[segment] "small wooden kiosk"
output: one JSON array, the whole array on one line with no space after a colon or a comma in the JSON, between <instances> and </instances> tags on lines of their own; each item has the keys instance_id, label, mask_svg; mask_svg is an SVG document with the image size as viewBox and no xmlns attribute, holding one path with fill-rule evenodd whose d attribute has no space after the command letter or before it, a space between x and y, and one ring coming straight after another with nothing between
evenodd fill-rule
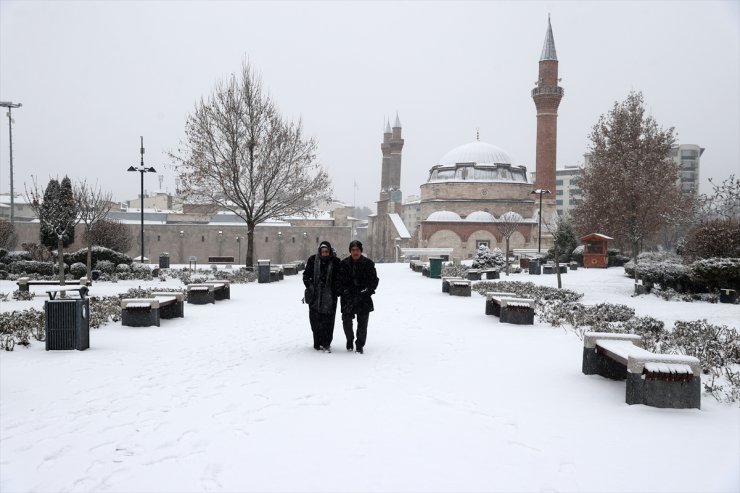
<instances>
[{"instance_id":1,"label":"small wooden kiosk","mask_svg":"<svg viewBox=\"0 0 740 493\"><path fill-rule=\"evenodd\" d=\"M614 239L605 235L596 233L594 233L581 237L580 241L584 244L583 263L584 268L608 268L608 256L607 251L608 245L608 241Z\"/></svg>"}]
</instances>

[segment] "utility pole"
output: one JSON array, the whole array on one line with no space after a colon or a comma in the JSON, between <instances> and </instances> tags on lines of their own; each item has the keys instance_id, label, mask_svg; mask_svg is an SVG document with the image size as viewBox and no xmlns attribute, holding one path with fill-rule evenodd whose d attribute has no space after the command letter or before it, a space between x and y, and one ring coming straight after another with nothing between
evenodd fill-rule
<instances>
[{"instance_id":1,"label":"utility pole","mask_svg":"<svg viewBox=\"0 0 740 493\"><path fill-rule=\"evenodd\" d=\"M12 225L14 222L14 183L13 160L12 137L12 109L21 107L23 103L16 103L4 101L0 101L0 107L7 107L8 109L7 115L9 122L9 147L10 169L10 221Z\"/></svg>"}]
</instances>

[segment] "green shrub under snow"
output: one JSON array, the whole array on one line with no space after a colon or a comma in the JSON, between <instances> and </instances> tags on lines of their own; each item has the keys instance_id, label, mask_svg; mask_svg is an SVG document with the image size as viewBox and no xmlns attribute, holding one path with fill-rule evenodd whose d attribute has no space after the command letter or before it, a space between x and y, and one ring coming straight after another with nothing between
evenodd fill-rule
<instances>
[{"instance_id":1,"label":"green shrub under snow","mask_svg":"<svg viewBox=\"0 0 740 493\"><path fill-rule=\"evenodd\" d=\"M698 260L689 265L682 264L680 258L674 254L651 252L648 254L641 254L637 267L639 277L647 285L659 285L663 292L673 290L679 293L700 293L725 288L740 289L740 258L714 258ZM629 262L624 266L626 275L631 278L635 278L635 266L633 262Z\"/></svg>"},{"instance_id":2,"label":"green shrub under snow","mask_svg":"<svg viewBox=\"0 0 740 493\"><path fill-rule=\"evenodd\" d=\"M578 301L584 295L570 290L537 285L531 282L509 281L500 280L502 281L481 281L473 284L472 289L482 295L489 291L508 292L514 292L518 297L527 298L535 300L535 309L536 313L541 314L544 310L546 305L553 303L565 303Z\"/></svg>"},{"instance_id":3,"label":"green shrub under snow","mask_svg":"<svg viewBox=\"0 0 740 493\"><path fill-rule=\"evenodd\" d=\"M101 260L93 263L95 270L99 270L101 273L108 274L113 274L115 271L116 265L112 262L108 260Z\"/></svg>"},{"instance_id":4,"label":"green shrub under snow","mask_svg":"<svg viewBox=\"0 0 740 493\"><path fill-rule=\"evenodd\" d=\"M85 264L80 262L76 262L70 266L70 273L74 279L79 279L87 274L87 268Z\"/></svg>"},{"instance_id":5,"label":"green shrub under snow","mask_svg":"<svg viewBox=\"0 0 740 493\"><path fill-rule=\"evenodd\" d=\"M121 274L127 274L132 271L129 265L129 264L122 263L117 265L116 264L115 272Z\"/></svg>"},{"instance_id":6,"label":"green shrub under snow","mask_svg":"<svg viewBox=\"0 0 740 493\"><path fill-rule=\"evenodd\" d=\"M108 261L114 264L131 264L134 260L129 256L111 249L99 246L95 246L91 248L91 264L94 265L101 261ZM87 260L87 248L83 248L73 252L64 254L64 261L67 263L81 262L86 264Z\"/></svg>"},{"instance_id":7,"label":"green shrub under snow","mask_svg":"<svg viewBox=\"0 0 740 493\"><path fill-rule=\"evenodd\" d=\"M27 260L19 260L21 261L16 261L9 265L11 273L21 275L54 276L58 274L58 264L54 262L44 262ZM68 266L64 263L65 273L68 269Z\"/></svg>"},{"instance_id":8,"label":"green shrub under snow","mask_svg":"<svg viewBox=\"0 0 740 493\"><path fill-rule=\"evenodd\" d=\"M29 261L33 260L31 253L27 251L8 251L4 256L0 257L0 261L6 264L10 264L19 261Z\"/></svg>"},{"instance_id":9,"label":"green shrub under snow","mask_svg":"<svg viewBox=\"0 0 740 493\"><path fill-rule=\"evenodd\" d=\"M710 289L720 289L724 288L740 290L740 258L710 258L698 260L692 263L689 268L692 277L696 283L700 283Z\"/></svg>"}]
</instances>

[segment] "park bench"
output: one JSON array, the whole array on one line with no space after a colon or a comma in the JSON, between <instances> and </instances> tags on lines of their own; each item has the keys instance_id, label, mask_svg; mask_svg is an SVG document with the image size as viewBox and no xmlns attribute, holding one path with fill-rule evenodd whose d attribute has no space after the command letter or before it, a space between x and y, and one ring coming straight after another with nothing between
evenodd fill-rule
<instances>
[{"instance_id":1,"label":"park bench","mask_svg":"<svg viewBox=\"0 0 740 493\"><path fill-rule=\"evenodd\" d=\"M501 306L500 302L501 298L516 298L516 294L511 292L485 292L486 299L485 312L486 315L493 315L500 318Z\"/></svg>"},{"instance_id":2,"label":"park bench","mask_svg":"<svg viewBox=\"0 0 740 493\"><path fill-rule=\"evenodd\" d=\"M498 269L488 268L486 269L480 269L481 274L481 278L484 274L487 280L495 279L499 279L500 277L500 272Z\"/></svg>"},{"instance_id":3,"label":"park bench","mask_svg":"<svg viewBox=\"0 0 740 493\"><path fill-rule=\"evenodd\" d=\"M285 264L283 267L283 271L285 276L297 275L298 273L298 265L293 263L289 264Z\"/></svg>"},{"instance_id":4,"label":"park bench","mask_svg":"<svg viewBox=\"0 0 740 493\"><path fill-rule=\"evenodd\" d=\"M209 256L208 259L208 263L211 264L233 264L235 260L236 259L232 256Z\"/></svg>"},{"instance_id":5,"label":"park bench","mask_svg":"<svg viewBox=\"0 0 740 493\"><path fill-rule=\"evenodd\" d=\"M220 280L218 281L212 281L194 284L189 284L187 287L187 302L193 304L201 304L214 303L218 300L230 299L230 282L225 280Z\"/></svg>"},{"instance_id":6,"label":"park bench","mask_svg":"<svg viewBox=\"0 0 740 493\"><path fill-rule=\"evenodd\" d=\"M542 274L556 274L556 264L548 262L542 266ZM563 273L567 273L568 267L566 264L557 264L561 274Z\"/></svg>"},{"instance_id":7,"label":"park bench","mask_svg":"<svg viewBox=\"0 0 740 493\"><path fill-rule=\"evenodd\" d=\"M700 408L701 378L701 370L700 361L695 357L680 355L656 354L639 347L642 337L632 334L587 332L584 336L582 371L586 375L597 374L615 380L626 380L625 400L627 404L641 404L662 408Z\"/></svg>"},{"instance_id":8,"label":"park bench","mask_svg":"<svg viewBox=\"0 0 740 493\"><path fill-rule=\"evenodd\" d=\"M30 292L30 286L61 286L60 281L58 280L32 280L28 277L22 277L17 280L18 288L20 292ZM93 283L86 277L83 277L78 280L65 280L65 285L72 285L89 286Z\"/></svg>"},{"instance_id":9,"label":"park bench","mask_svg":"<svg viewBox=\"0 0 740 493\"><path fill-rule=\"evenodd\" d=\"M422 261L418 260L414 260L410 262L411 269L415 272L421 272L423 273L424 264Z\"/></svg>"},{"instance_id":10,"label":"park bench","mask_svg":"<svg viewBox=\"0 0 740 493\"><path fill-rule=\"evenodd\" d=\"M276 282L280 281L284 279L284 272L282 268L278 266L272 266L270 269L270 282Z\"/></svg>"},{"instance_id":11,"label":"park bench","mask_svg":"<svg viewBox=\"0 0 740 493\"><path fill-rule=\"evenodd\" d=\"M481 276L482 272L480 269L468 269L467 272L467 279L470 280L481 280Z\"/></svg>"},{"instance_id":12,"label":"park bench","mask_svg":"<svg viewBox=\"0 0 740 493\"><path fill-rule=\"evenodd\" d=\"M184 317L184 295L179 292L160 292L158 293L152 293L152 298L138 298L124 299L121 301L122 315L122 325L133 327L160 326L160 319L180 318Z\"/></svg>"},{"instance_id":13,"label":"park bench","mask_svg":"<svg viewBox=\"0 0 740 493\"><path fill-rule=\"evenodd\" d=\"M452 296L464 296L471 297L471 281L467 280L450 280L449 283L449 294Z\"/></svg>"},{"instance_id":14,"label":"park bench","mask_svg":"<svg viewBox=\"0 0 740 493\"><path fill-rule=\"evenodd\" d=\"M534 325L534 308L535 302L533 299L519 298L499 298L500 311L499 322L506 323L524 325Z\"/></svg>"},{"instance_id":15,"label":"park bench","mask_svg":"<svg viewBox=\"0 0 740 493\"><path fill-rule=\"evenodd\" d=\"M450 281L457 280L463 280L462 277L452 276L443 276L442 278L441 276L442 284L442 293L449 293L450 285Z\"/></svg>"},{"instance_id":16,"label":"park bench","mask_svg":"<svg viewBox=\"0 0 740 493\"><path fill-rule=\"evenodd\" d=\"M77 292L80 299L85 299L89 290L87 286L82 286L78 288L68 288L53 290L47 290L46 292L51 300L55 300L58 293L62 293L63 298L67 292Z\"/></svg>"}]
</instances>

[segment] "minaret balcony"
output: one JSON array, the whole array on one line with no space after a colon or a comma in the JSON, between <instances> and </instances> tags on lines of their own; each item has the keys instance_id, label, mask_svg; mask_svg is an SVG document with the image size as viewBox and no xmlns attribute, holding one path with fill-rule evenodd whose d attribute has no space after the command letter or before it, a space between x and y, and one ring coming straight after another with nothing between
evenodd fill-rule
<instances>
[{"instance_id":1,"label":"minaret balcony","mask_svg":"<svg viewBox=\"0 0 740 493\"><path fill-rule=\"evenodd\" d=\"M542 86L538 87L532 88L531 95L533 98L537 96L544 95L556 95L562 97L564 96L564 89L559 86Z\"/></svg>"}]
</instances>

